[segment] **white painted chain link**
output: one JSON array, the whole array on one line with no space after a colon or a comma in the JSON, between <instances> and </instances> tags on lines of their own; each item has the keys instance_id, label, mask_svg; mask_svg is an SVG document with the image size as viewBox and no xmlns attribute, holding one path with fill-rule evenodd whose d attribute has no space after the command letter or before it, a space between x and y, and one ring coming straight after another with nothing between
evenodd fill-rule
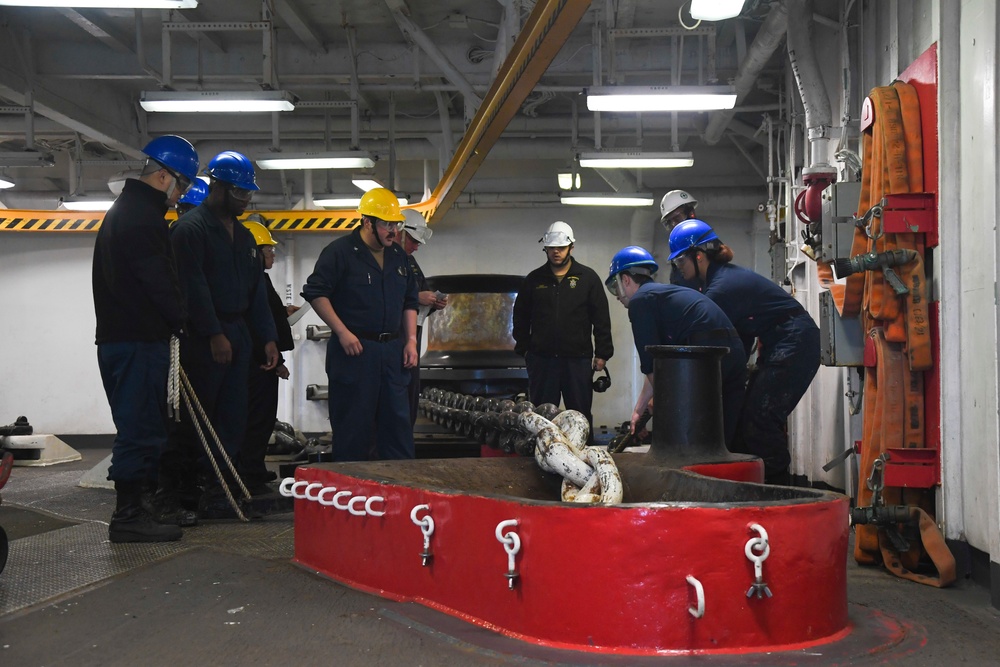
<instances>
[{"instance_id":1,"label":"white painted chain link","mask_svg":"<svg viewBox=\"0 0 1000 667\"><path fill-rule=\"evenodd\" d=\"M521 543L519 535L513 531L503 532L506 528L516 528L519 524L518 520L512 519L498 522L495 532L496 539L501 542L508 556L508 572L504 575L508 580L508 586L510 590L513 590L518 574L515 569L515 558L521 548Z\"/></svg>"},{"instance_id":2,"label":"white painted chain link","mask_svg":"<svg viewBox=\"0 0 1000 667\"><path fill-rule=\"evenodd\" d=\"M688 611L694 618L699 619L703 617L705 612L705 598L703 586L699 580L692 575L687 575L686 580L695 590L696 598L696 607L689 607Z\"/></svg>"},{"instance_id":3,"label":"white painted chain link","mask_svg":"<svg viewBox=\"0 0 1000 667\"><path fill-rule=\"evenodd\" d=\"M765 596L772 597L772 593L767 585L763 580L762 571L763 564L770 554L769 538L766 530L760 525L756 523L748 524L748 529L758 534L746 542L744 549L745 556L754 564L754 582L747 591L748 598L755 594L759 600Z\"/></svg>"},{"instance_id":4,"label":"white painted chain link","mask_svg":"<svg viewBox=\"0 0 1000 667\"><path fill-rule=\"evenodd\" d=\"M341 503L341 499L352 496L352 491L339 491L333 486L327 486L320 482L297 481L292 477L287 477L281 481L278 489L281 496L316 502L323 506L333 507L339 510L346 510L351 514L357 516L367 516L382 517L387 513L384 509L378 510L373 506L377 503L385 503L385 498L381 496L355 496L345 503ZM328 499L329 493L334 495Z\"/></svg>"},{"instance_id":5,"label":"white painted chain link","mask_svg":"<svg viewBox=\"0 0 1000 667\"><path fill-rule=\"evenodd\" d=\"M432 556L430 549L430 539L434 532L435 526L433 519L430 514L430 506L426 504L421 504L413 507L410 514L411 521L420 528L423 535L423 551L421 554L423 566L427 566L428 562ZM426 510L428 513L421 518L417 517L418 512Z\"/></svg>"}]
</instances>

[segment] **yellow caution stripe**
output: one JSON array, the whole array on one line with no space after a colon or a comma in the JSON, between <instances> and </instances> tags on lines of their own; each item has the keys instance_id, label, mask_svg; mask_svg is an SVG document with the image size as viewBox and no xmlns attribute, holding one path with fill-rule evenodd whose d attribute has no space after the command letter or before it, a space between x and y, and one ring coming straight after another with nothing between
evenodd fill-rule
<instances>
[{"instance_id":1,"label":"yellow caution stripe","mask_svg":"<svg viewBox=\"0 0 1000 667\"><path fill-rule=\"evenodd\" d=\"M96 233L100 227L104 212L82 213L61 211L5 210L0 209L0 232L83 232ZM346 232L356 227L360 217L355 210L342 211L322 210L297 210L293 211L249 211L263 216L271 232ZM176 219L176 215L171 211L166 218L172 221Z\"/></svg>"}]
</instances>

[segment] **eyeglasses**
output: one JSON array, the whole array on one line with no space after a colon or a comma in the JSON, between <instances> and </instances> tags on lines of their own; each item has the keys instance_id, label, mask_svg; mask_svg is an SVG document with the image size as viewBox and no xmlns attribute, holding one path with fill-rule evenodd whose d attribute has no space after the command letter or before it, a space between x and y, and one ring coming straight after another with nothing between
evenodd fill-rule
<instances>
[{"instance_id":1,"label":"eyeglasses","mask_svg":"<svg viewBox=\"0 0 1000 667\"><path fill-rule=\"evenodd\" d=\"M261 247L261 253L267 254L274 255L276 251L274 246L270 245L265 245Z\"/></svg>"},{"instance_id":2,"label":"eyeglasses","mask_svg":"<svg viewBox=\"0 0 1000 667\"><path fill-rule=\"evenodd\" d=\"M394 222L387 221L380 219L376 219L377 225L384 230L388 232L394 232L399 233L403 230L404 226L404 221Z\"/></svg>"}]
</instances>

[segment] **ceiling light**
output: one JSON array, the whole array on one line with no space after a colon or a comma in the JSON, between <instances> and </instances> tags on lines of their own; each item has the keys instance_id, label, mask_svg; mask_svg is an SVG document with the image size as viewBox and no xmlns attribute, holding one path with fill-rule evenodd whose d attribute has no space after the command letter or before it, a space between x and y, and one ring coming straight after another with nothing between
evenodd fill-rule
<instances>
[{"instance_id":1,"label":"ceiling light","mask_svg":"<svg viewBox=\"0 0 1000 667\"><path fill-rule=\"evenodd\" d=\"M595 87L587 90L587 107L592 111L645 112L670 111L697 111L731 109L735 106L737 96L733 86L722 85L718 86L633 86Z\"/></svg>"},{"instance_id":2,"label":"ceiling light","mask_svg":"<svg viewBox=\"0 0 1000 667\"><path fill-rule=\"evenodd\" d=\"M4 174L0 174L0 189L7 189L15 186L15 182Z\"/></svg>"},{"instance_id":3,"label":"ceiling light","mask_svg":"<svg viewBox=\"0 0 1000 667\"><path fill-rule=\"evenodd\" d=\"M375 161L370 153L361 151L345 151L341 152L291 153L277 153L270 157L256 158L256 163L262 169L335 169L344 168L365 169L374 167Z\"/></svg>"},{"instance_id":4,"label":"ceiling light","mask_svg":"<svg viewBox=\"0 0 1000 667\"><path fill-rule=\"evenodd\" d=\"M638 207L650 206L654 205L654 198L652 194L646 193L596 193L574 192L560 192L560 203L567 205Z\"/></svg>"},{"instance_id":5,"label":"ceiling light","mask_svg":"<svg viewBox=\"0 0 1000 667\"><path fill-rule=\"evenodd\" d=\"M737 17L742 11L745 0L691 0L690 13L693 18L699 20L714 21Z\"/></svg>"},{"instance_id":6,"label":"ceiling light","mask_svg":"<svg viewBox=\"0 0 1000 667\"><path fill-rule=\"evenodd\" d=\"M356 208L360 203L362 197L356 197L349 195L329 195L329 196L313 199L314 205L326 208ZM408 198L404 197L397 197L400 206L404 206L408 204Z\"/></svg>"},{"instance_id":7,"label":"ceiling light","mask_svg":"<svg viewBox=\"0 0 1000 667\"><path fill-rule=\"evenodd\" d=\"M60 207L67 210L76 211L106 211L113 205L115 200L98 200L93 200L61 201Z\"/></svg>"},{"instance_id":8,"label":"ceiling light","mask_svg":"<svg viewBox=\"0 0 1000 667\"><path fill-rule=\"evenodd\" d=\"M367 192L372 189L385 187L382 183L371 176L367 175L356 175L352 177L352 183L362 191Z\"/></svg>"},{"instance_id":9,"label":"ceiling light","mask_svg":"<svg viewBox=\"0 0 1000 667\"><path fill-rule=\"evenodd\" d=\"M140 95L140 104L147 112L173 112L177 113L198 112L232 113L290 111L294 109L295 96L286 91L143 91Z\"/></svg>"},{"instance_id":10,"label":"ceiling light","mask_svg":"<svg viewBox=\"0 0 1000 667\"><path fill-rule=\"evenodd\" d=\"M573 190L581 187L581 177L579 172L570 172L558 172L557 177L558 185L561 190Z\"/></svg>"},{"instance_id":11,"label":"ceiling light","mask_svg":"<svg viewBox=\"0 0 1000 667\"><path fill-rule=\"evenodd\" d=\"M0 6L54 7L91 8L121 8L144 9L188 9L197 8L199 0L0 0Z\"/></svg>"},{"instance_id":12,"label":"ceiling light","mask_svg":"<svg viewBox=\"0 0 1000 667\"><path fill-rule=\"evenodd\" d=\"M48 153L41 153L37 151L2 151L0 154L0 167L51 167L55 164L53 156Z\"/></svg>"},{"instance_id":13,"label":"ceiling light","mask_svg":"<svg viewBox=\"0 0 1000 667\"><path fill-rule=\"evenodd\" d=\"M657 152L603 152L583 153L579 154L579 163L581 167L600 168L672 168L691 167L694 163L693 152Z\"/></svg>"}]
</instances>

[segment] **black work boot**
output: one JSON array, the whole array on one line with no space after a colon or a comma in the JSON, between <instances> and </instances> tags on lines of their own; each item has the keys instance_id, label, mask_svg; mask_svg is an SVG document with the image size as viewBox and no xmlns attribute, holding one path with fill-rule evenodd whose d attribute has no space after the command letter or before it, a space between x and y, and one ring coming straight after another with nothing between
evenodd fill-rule
<instances>
[{"instance_id":1,"label":"black work boot","mask_svg":"<svg viewBox=\"0 0 1000 667\"><path fill-rule=\"evenodd\" d=\"M182 535L181 529L175 525L167 525L156 522L143 506L142 501L143 483L138 481L115 481L115 485L117 497L116 508L109 525L109 538L112 543L145 542L163 542L179 540Z\"/></svg>"},{"instance_id":2,"label":"black work boot","mask_svg":"<svg viewBox=\"0 0 1000 667\"><path fill-rule=\"evenodd\" d=\"M183 505L178 494L169 489L161 488L152 493L143 496L143 502L144 506L152 517L160 523L174 525L182 527L191 527L198 524L198 513L187 509Z\"/></svg>"}]
</instances>

